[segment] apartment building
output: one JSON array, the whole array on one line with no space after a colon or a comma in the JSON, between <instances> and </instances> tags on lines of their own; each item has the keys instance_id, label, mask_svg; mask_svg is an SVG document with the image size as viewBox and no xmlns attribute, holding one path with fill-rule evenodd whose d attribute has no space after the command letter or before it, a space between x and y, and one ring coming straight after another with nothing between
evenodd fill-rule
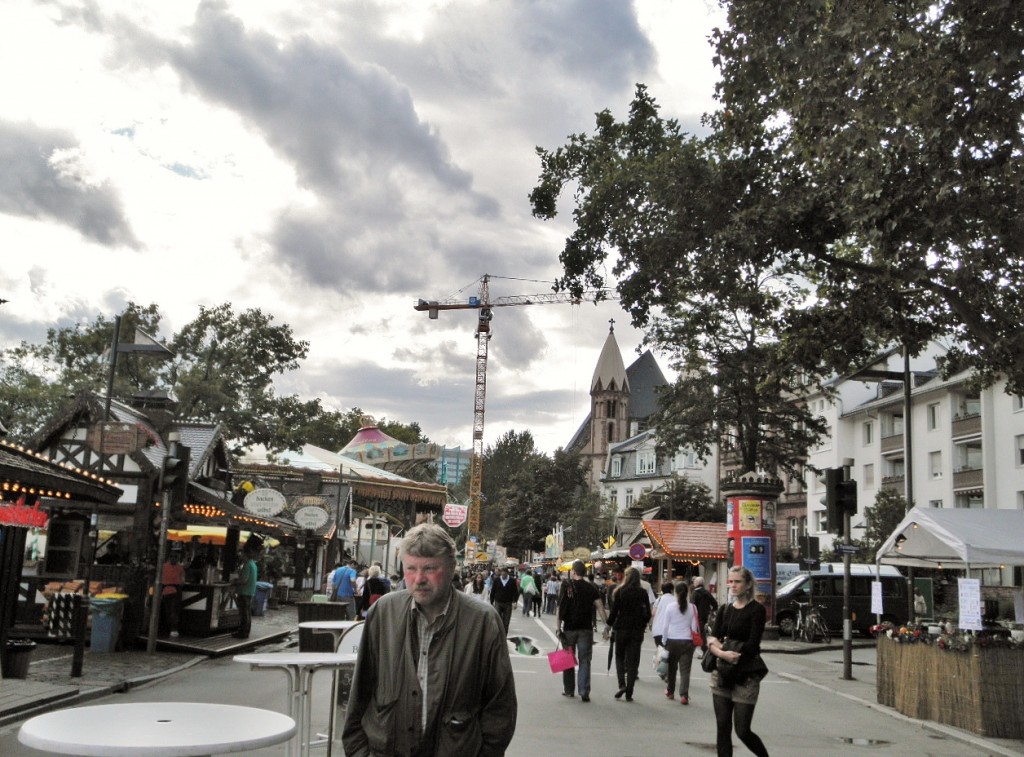
<instances>
[{"instance_id":1,"label":"apartment building","mask_svg":"<svg viewBox=\"0 0 1024 757\"><path fill-rule=\"evenodd\" d=\"M943 351L936 347L906 365L898 349L887 353L865 370L831 383L836 396L815 395L809 398L811 408L826 419L831 431L819 447L809 453L808 464L817 468L836 467L851 459L851 476L857 481L859 512L852 520L854 538L863 532L865 507L870 507L879 491L894 489L905 496L909 473L914 504L938 508L1024 508L1024 397L1006 394L1003 383L980 389L973 385L968 371L942 379L934 362ZM830 546L834 537L827 532L823 485L810 470L806 476L808 533L819 537L823 548ZM910 375L910 411L908 420L902 376ZM909 431L910 459L906 456Z\"/></svg>"}]
</instances>

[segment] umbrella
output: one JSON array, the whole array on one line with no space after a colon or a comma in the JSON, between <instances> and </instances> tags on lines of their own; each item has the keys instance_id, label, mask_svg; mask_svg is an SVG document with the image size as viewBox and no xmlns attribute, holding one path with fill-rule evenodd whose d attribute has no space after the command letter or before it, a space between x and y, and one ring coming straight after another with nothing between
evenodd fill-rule
<instances>
[{"instance_id":1,"label":"umbrella","mask_svg":"<svg viewBox=\"0 0 1024 757\"><path fill-rule=\"evenodd\" d=\"M607 670L610 671L611 665L612 667L615 639L614 633L613 631L609 637L609 646L607 662Z\"/></svg>"}]
</instances>

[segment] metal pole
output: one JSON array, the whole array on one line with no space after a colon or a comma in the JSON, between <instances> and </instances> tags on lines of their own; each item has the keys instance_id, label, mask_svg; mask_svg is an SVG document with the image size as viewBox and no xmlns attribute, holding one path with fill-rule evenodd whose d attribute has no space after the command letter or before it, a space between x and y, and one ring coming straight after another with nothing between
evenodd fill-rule
<instances>
[{"instance_id":1,"label":"metal pole","mask_svg":"<svg viewBox=\"0 0 1024 757\"><path fill-rule=\"evenodd\" d=\"M905 343L903 348L904 358L903 379L904 391L904 457L905 479L905 492L908 510L914 506L912 426L911 419L912 410L910 356L908 347ZM914 568L908 567L907 586L908 617L912 623L916 620L913 602Z\"/></svg>"},{"instance_id":2,"label":"metal pole","mask_svg":"<svg viewBox=\"0 0 1024 757\"><path fill-rule=\"evenodd\" d=\"M160 484L162 491L162 501L156 571L154 583L147 640L147 654L153 654L156 648L162 599L162 568L166 559L167 545L167 535L170 518L170 512L172 504L170 492L163 486L163 474L161 470ZM168 456L177 457L178 453L178 434L173 432L168 434ZM187 470L180 474L187 476Z\"/></svg>"}]
</instances>

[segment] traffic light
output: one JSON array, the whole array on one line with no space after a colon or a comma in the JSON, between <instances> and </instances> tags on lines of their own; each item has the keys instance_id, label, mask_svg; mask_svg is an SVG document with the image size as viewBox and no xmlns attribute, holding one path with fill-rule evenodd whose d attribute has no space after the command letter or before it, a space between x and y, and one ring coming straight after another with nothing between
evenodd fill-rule
<instances>
[{"instance_id":1,"label":"traffic light","mask_svg":"<svg viewBox=\"0 0 1024 757\"><path fill-rule=\"evenodd\" d=\"M820 502L826 506L827 528L830 533L839 534L843 532L843 514L855 514L857 510L857 494L856 481L845 479L845 470L841 468L830 468L824 470L825 495Z\"/></svg>"},{"instance_id":2,"label":"traffic light","mask_svg":"<svg viewBox=\"0 0 1024 757\"><path fill-rule=\"evenodd\" d=\"M187 498L188 476L190 457L190 447L175 445L164 460L161 487L163 491L169 494L171 508L179 508L185 504Z\"/></svg>"}]
</instances>

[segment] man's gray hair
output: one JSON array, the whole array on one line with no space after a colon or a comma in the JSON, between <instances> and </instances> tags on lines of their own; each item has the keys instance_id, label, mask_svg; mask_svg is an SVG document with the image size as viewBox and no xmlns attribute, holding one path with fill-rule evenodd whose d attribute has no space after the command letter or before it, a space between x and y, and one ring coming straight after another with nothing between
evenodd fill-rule
<instances>
[{"instance_id":1,"label":"man's gray hair","mask_svg":"<svg viewBox=\"0 0 1024 757\"><path fill-rule=\"evenodd\" d=\"M446 557L453 565L456 561L456 544L447 531L439 525L431 523L422 523L409 530L400 545L401 554L424 558Z\"/></svg>"},{"instance_id":2,"label":"man's gray hair","mask_svg":"<svg viewBox=\"0 0 1024 757\"><path fill-rule=\"evenodd\" d=\"M694 588L698 588L704 586L704 581L703 577L699 576L695 576L692 581Z\"/></svg>"}]
</instances>

